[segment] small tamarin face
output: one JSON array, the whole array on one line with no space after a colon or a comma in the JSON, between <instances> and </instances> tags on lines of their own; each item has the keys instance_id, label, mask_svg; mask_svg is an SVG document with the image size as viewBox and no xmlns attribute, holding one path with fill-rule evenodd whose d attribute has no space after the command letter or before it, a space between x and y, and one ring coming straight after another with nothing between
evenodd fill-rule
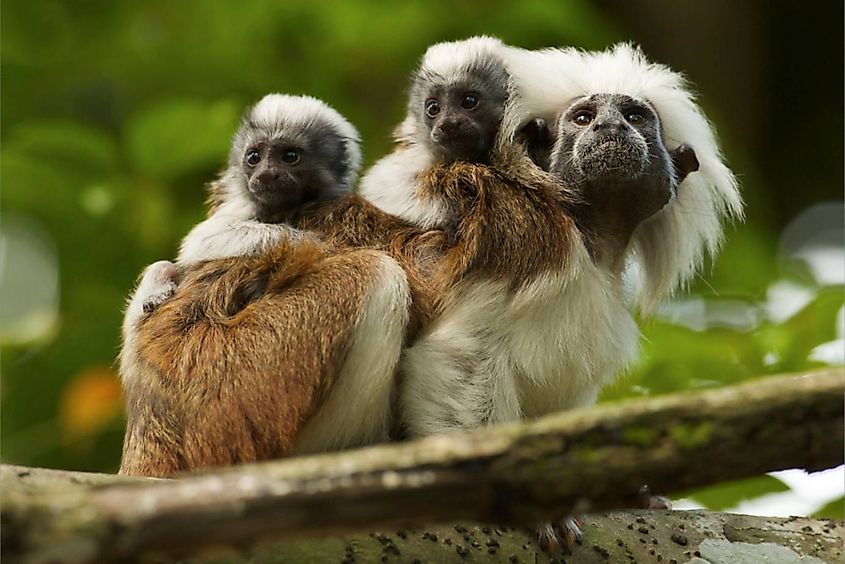
<instances>
[{"instance_id":1,"label":"small tamarin face","mask_svg":"<svg viewBox=\"0 0 845 564\"><path fill-rule=\"evenodd\" d=\"M663 143L659 118L650 104L623 94L595 94L577 100L559 118L555 143L551 156L550 171L560 177L571 187L582 190L590 203L607 198L621 198L626 206L625 211L632 222L639 222L660 210L671 198L679 182L690 172L697 170L698 164L692 149L684 145L671 154Z\"/></svg>"},{"instance_id":2,"label":"small tamarin face","mask_svg":"<svg viewBox=\"0 0 845 564\"><path fill-rule=\"evenodd\" d=\"M345 130L348 123L332 110L313 99L302 97L271 95L262 100L248 113L235 137L230 158L230 172L237 172L233 176L241 181L241 190L255 206L256 218L263 222L278 222L288 213L309 202L334 199L349 189L360 159L350 153L357 152L357 132Z\"/></svg>"},{"instance_id":3,"label":"small tamarin face","mask_svg":"<svg viewBox=\"0 0 845 564\"><path fill-rule=\"evenodd\" d=\"M464 161L478 162L486 159L492 147L502 121L507 94L508 75L502 62L491 60L464 69L458 76L446 77L423 71L419 73L415 80L412 93L412 100L420 121L428 135L426 140L435 155L444 162Z\"/></svg>"}]
</instances>

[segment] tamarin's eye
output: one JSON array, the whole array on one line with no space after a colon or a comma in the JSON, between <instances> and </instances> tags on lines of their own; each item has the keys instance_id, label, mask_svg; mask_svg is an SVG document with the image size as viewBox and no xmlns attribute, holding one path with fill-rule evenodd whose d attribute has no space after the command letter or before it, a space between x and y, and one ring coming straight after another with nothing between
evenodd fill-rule
<instances>
[{"instance_id":1,"label":"tamarin's eye","mask_svg":"<svg viewBox=\"0 0 845 564\"><path fill-rule=\"evenodd\" d=\"M474 93L469 93L464 96L461 104L464 109L472 110L477 107L479 102L478 95Z\"/></svg>"},{"instance_id":2,"label":"tamarin's eye","mask_svg":"<svg viewBox=\"0 0 845 564\"><path fill-rule=\"evenodd\" d=\"M425 103L425 112L428 117L433 118L440 112L440 108L439 104L436 99L428 99Z\"/></svg>"},{"instance_id":3,"label":"tamarin's eye","mask_svg":"<svg viewBox=\"0 0 845 564\"><path fill-rule=\"evenodd\" d=\"M251 166L255 166L260 162L261 158L259 151L254 149L250 149L246 154L246 162Z\"/></svg>"},{"instance_id":4,"label":"tamarin's eye","mask_svg":"<svg viewBox=\"0 0 845 564\"><path fill-rule=\"evenodd\" d=\"M287 149L282 156L282 161L288 164L293 165L297 164L301 159L300 153L294 149Z\"/></svg>"},{"instance_id":5,"label":"tamarin's eye","mask_svg":"<svg viewBox=\"0 0 845 564\"><path fill-rule=\"evenodd\" d=\"M579 110L573 115L572 120L576 125L583 126L589 125L593 120L595 116L590 110Z\"/></svg>"},{"instance_id":6,"label":"tamarin's eye","mask_svg":"<svg viewBox=\"0 0 845 564\"><path fill-rule=\"evenodd\" d=\"M630 112L625 116L627 121L633 125L639 125L645 122L645 116L640 110L635 110Z\"/></svg>"}]
</instances>

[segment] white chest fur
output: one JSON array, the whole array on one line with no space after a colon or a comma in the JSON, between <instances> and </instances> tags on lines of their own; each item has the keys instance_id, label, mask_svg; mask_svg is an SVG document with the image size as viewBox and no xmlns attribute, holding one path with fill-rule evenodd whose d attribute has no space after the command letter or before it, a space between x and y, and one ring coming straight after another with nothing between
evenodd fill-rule
<instances>
[{"instance_id":1,"label":"white chest fur","mask_svg":"<svg viewBox=\"0 0 845 564\"><path fill-rule=\"evenodd\" d=\"M584 251L574 257L568 273L546 273L512 293L503 281L471 279L463 281L450 300L451 305L406 353L402 366L404 378L400 402L405 423L413 436L424 435L530 417L592 403L601 387L636 357L639 331L626 306L620 282L594 265Z\"/></svg>"}]
</instances>

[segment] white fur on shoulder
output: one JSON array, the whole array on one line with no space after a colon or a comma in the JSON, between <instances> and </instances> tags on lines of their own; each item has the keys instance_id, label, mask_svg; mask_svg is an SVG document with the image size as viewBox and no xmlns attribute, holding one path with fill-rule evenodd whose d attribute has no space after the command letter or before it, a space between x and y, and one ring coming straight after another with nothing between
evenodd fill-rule
<instances>
[{"instance_id":1,"label":"white fur on shoulder","mask_svg":"<svg viewBox=\"0 0 845 564\"><path fill-rule=\"evenodd\" d=\"M649 101L659 113L666 145L671 151L684 143L694 148L701 169L690 174L678 188L677 195L664 209L638 228L632 242L633 259L637 261L641 275L638 291L638 303L644 312L650 312L658 302L686 283L702 265L705 253L717 254L723 235L723 222L730 218L743 218L743 204L735 177L725 163L712 126L696 102L689 85L681 74L647 59L640 49L628 44L621 44L602 52L586 52L573 49L552 49L535 52L513 49L509 50L508 61L518 94L512 102L506 127L508 137L512 137L522 123L531 117L551 117L560 113L576 98L595 93L621 93Z\"/></svg>"},{"instance_id":2,"label":"white fur on shoulder","mask_svg":"<svg viewBox=\"0 0 845 564\"><path fill-rule=\"evenodd\" d=\"M417 195L418 175L433 165L432 156L426 148L414 144L406 146L398 147L391 153L381 159L368 170L362 179L359 188L360 194L382 210L411 222L424 229L434 228L443 224L447 217L447 211L441 202L433 200L424 200Z\"/></svg>"},{"instance_id":3,"label":"white fur on shoulder","mask_svg":"<svg viewBox=\"0 0 845 564\"><path fill-rule=\"evenodd\" d=\"M296 240L312 235L287 225L263 223L254 218L254 205L237 189L230 189L228 198L206 219L195 226L182 241L176 262L183 266L190 266L210 260L252 255L266 252L285 239ZM234 181L226 181L225 186L230 187L234 185Z\"/></svg>"}]
</instances>

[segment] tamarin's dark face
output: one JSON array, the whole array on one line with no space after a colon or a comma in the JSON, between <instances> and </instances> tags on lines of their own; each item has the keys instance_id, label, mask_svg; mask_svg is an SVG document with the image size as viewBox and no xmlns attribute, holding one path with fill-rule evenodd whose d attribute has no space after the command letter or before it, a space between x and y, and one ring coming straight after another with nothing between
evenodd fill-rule
<instances>
[{"instance_id":1,"label":"tamarin's dark face","mask_svg":"<svg viewBox=\"0 0 845 564\"><path fill-rule=\"evenodd\" d=\"M427 141L433 152L440 160L447 163L456 161L479 162L487 160L502 121L507 95L508 76L503 65L494 61L487 65L468 69L459 76L446 78L422 72L415 80L412 96L420 120L428 134Z\"/></svg>"},{"instance_id":2,"label":"tamarin's dark face","mask_svg":"<svg viewBox=\"0 0 845 564\"><path fill-rule=\"evenodd\" d=\"M660 210L671 198L679 182L688 174L698 169L698 163L691 148L683 146L670 153L663 142L659 117L650 104L626 95L616 94L595 94L575 101L558 119L555 142L551 152L549 171L560 177L572 188L580 190L588 203L605 203L609 198L618 204L631 221L638 223Z\"/></svg>"},{"instance_id":3,"label":"tamarin's dark face","mask_svg":"<svg viewBox=\"0 0 845 564\"><path fill-rule=\"evenodd\" d=\"M232 156L232 166L238 166L244 175L246 193L256 207L257 220L268 222L281 221L285 214L309 202L328 200L336 197L343 191L340 185L347 170L346 146L343 138L327 125L312 124L304 128L276 128L272 131L266 131L247 120L235 140L241 140L240 151Z\"/></svg>"}]
</instances>

